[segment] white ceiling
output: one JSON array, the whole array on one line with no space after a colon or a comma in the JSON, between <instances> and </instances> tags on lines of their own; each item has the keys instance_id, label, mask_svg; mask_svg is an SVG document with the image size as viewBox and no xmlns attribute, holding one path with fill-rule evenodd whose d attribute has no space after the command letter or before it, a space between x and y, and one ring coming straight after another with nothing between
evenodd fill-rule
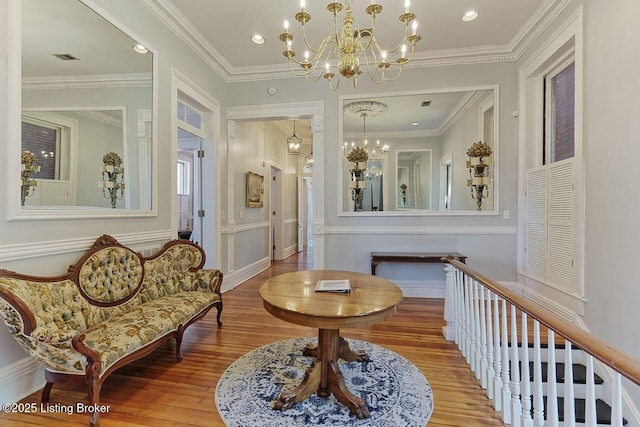
<instances>
[{"instance_id":1,"label":"white ceiling","mask_svg":"<svg viewBox=\"0 0 640 427\"><path fill-rule=\"evenodd\" d=\"M253 0L249 1L193 0L153 0L159 3L171 3L224 58L223 62L235 67L261 66L285 63L284 44L279 39L285 18L290 22L290 30L295 36L293 48L301 54L304 50L301 44L295 45L301 41L299 26L294 17L300 9L298 0ZM508 45L517 38L520 30L524 28L537 9L555 1L535 0L412 0L410 9L416 16L422 40L416 45L418 56L425 56L436 51L474 48L480 50L486 47ZM377 0L384 8L376 22L376 34L382 45L396 45L402 38L404 27L397 17L404 12L404 0ZM329 1L308 0L306 10L313 17L306 27L308 38L318 45L332 26L332 14L325 9ZM370 0L353 0L355 27L371 28L371 18L364 11ZM473 22L463 22L461 18L468 9L476 9L480 15ZM253 44L249 39L256 32L266 38L266 43L260 46ZM343 11L338 17L345 16Z\"/></svg>"},{"instance_id":2,"label":"white ceiling","mask_svg":"<svg viewBox=\"0 0 640 427\"><path fill-rule=\"evenodd\" d=\"M290 75L283 52L284 47L279 38L285 19L289 20L291 32L296 36L293 49L302 52L300 28L294 17L299 10L299 0L140 0L227 80L238 80ZM417 67L452 62L516 60L551 15L562 6L563 0L412 0L411 11L415 13L422 39L417 45L412 65ZM23 14L23 75L27 77L50 76L76 76L96 74L149 73L152 55L134 54L130 46L136 42L93 13L78 0L22 0ZM443 110L445 103L430 109L438 112L438 118L427 117L427 108L418 109L415 105L435 96L419 96L385 100L390 106L386 121L401 116L404 127L413 120L422 123L412 131L433 132L456 107L457 103L449 100L449 112ZM383 47L397 44L403 33L403 26L397 18L404 10L404 0L376 0L385 8L376 21L376 36ZM306 10L313 17L306 27L308 38L317 44L331 29L331 14L325 9L328 1L308 0ZM370 18L364 11L370 0L353 0L355 27L371 28ZM374 132L377 128L390 129L381 119L376 118L367 121L367 128ZM80 58L80 61L61 61L53 57L52 53L69 53ZM350 133L361 132L361 121L344 119ZM464 23L461 16L469 9L478 10L478 19ZM300 122L297 134L307 140L310 136L308 123ZM257 32L267 39L265 45L255 45L249 38ZM292 128L292 124L281 124Z\"/></svg>"}]
</instances>

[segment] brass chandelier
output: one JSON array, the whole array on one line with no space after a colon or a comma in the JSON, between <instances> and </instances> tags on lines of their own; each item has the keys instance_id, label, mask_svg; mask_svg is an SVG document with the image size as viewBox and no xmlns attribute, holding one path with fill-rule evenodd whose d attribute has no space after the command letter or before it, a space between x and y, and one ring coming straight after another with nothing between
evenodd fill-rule
<instances>
[{"instance_id":1,"label":"brass chandelier","mask_svg":"<svg viewBox=\"0 0 640 427\"><path fill-rule=\"evenodd\" d=\"M295 75L304 76L308 82L316 82L323 76L328 82L331 89L335 91L339 85L341 76L352 81L355 88L359 76L364 68L372 81L377 84L398 79L405 65L412 59L416 43L422 38L417 33L417 24L414 14L410 12L410 0L405 0L404 12L399 17L400 22L404 24L404 36L401 42L389 50L382 49L375 37L376 19L384 8L374 0L365 9L366 13L371 16L370 28L357 28L352 13L352 0L329 3L326 8L333 16L333 29L322 41L318 47L314 48L307 38L305 26L311 19L311 15L305 11L305 0L301 0L301 11L294 16L301 25L303 39L307 49L302 61L295 59L296 53L292 49L293 34L289 32L289 23L285 20L284 31L279 37L285 44L283 55L287 57L290 69ZM338 15L344 8L345 14L342 23L342 30L338 30ZM337 68L337 76L332 70L332 62ZM314 76L314 72L319 68L322 70ZM390 68L394 71L390 76L388 72ZM324 67L320 65L324 61Z\"/></svg>"}]
</instances>

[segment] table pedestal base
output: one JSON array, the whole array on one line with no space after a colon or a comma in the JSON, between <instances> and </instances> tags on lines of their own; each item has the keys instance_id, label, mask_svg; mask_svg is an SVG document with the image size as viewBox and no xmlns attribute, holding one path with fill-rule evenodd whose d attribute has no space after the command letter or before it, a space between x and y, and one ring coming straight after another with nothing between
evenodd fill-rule
<instances>
[{"instance_id":1,"label":"table pedestal base","mask_svg":"<svg viewBox=\"0 0 640 427\"><path fill-rule=\"evenodd\" d=\"M274 409L286 410L290 408L296 403L303 401L316 392L320 397L326 398L333 394L337 400L349 408L358 419L369 418L369 411L364 400L353 395L346 386L342 373L338 367L337 360L341 358L346 361L368 361L368 355L363 351L352 351L346 341L339 334L339 329L319 329L318 347L307 346L302 353L317 358L307 370L303 380L298 386L291 390L282 392L275 404Z\"/></svg>"}]
</instances>

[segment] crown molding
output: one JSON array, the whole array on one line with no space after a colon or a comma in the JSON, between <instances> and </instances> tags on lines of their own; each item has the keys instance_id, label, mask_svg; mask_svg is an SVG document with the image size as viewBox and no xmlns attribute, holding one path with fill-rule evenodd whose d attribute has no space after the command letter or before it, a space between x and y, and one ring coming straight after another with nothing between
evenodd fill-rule
<instances>
[{"instance_id":1,"label":"crown molding","mask_svg":"<svg viewBox=\"0 0 640 427\"><path fill-rule=\"evenodd\" d=\"M571 0L545 0L537 9L511 40L507 44L431 51L414 54L413 59L404 67L408 69L441 66L461 65L517 61L562 11L570 4ZM296 78L290 72L288 64L278 64L234 67L195 27L169 0L139 0L149 9L215 71L228 82L245 82L267 80Z\"/></svg>"},{"instance_id":2,"label":"crown molding","mask_svg":"<svg viewBox=\"0 0 640 427\"><path fill-rule=\"evenodd\" d=\"M119 119L117 118L97 110L77 110L76 113L83 116L88 117L92 119L106 124L115 127L122 129L123 127L123 119Z\"/></svg>"},{"instance_id":3,"label":"crown molding","mask_svg":"<svg viewBox=\"0 0 640 427\"><path fill-rule=\"evenodd\" d=\"M26 91L35 90L70 89L101 88L143 87L152 87L152 73L124 73L122 74L79 75L57 76L28 77L22 78L22 89Z\"/></svg>"},{"instance_id":4,"label":"crown molding","mask_svg":"<svg viewBox=\"0 0 640 427\"><path fill-rule=\"evenodd\" d=\"M228 61L180 11L169 0L140 0L142 4L151 10L159 19L197 54L206 63L225 80L229 81L233 67Z\"/></svg>"}]
</instances>

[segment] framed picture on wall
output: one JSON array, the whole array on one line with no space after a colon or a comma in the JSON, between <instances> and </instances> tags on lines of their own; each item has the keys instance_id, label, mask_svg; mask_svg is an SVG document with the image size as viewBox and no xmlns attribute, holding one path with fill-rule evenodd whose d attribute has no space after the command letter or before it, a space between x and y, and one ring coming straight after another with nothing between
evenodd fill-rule
<instances>
[{"instance_id":1,"label":"framed picture on wall","mask_svg":"<svg viewBox=\"0 0 640 427\"><path fill-rule=\"evenodd\" d=\"M263 207L263 185L264 177L260 175L251 172L247 172L246 177L246 207Z\"/></svg>"}]
</instances>

